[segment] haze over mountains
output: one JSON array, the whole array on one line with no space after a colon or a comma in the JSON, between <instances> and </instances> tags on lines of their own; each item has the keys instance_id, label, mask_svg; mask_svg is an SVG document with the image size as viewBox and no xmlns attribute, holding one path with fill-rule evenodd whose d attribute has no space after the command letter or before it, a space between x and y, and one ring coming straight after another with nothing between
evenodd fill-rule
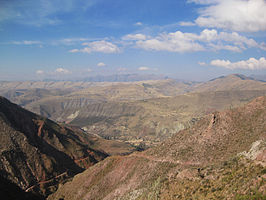
<instances>
[{"instance_id":1,"label":"haze over mountains","mask_svg":"<svg viewBox=\"0 0 266 200\"><path fill-rule=\"evenodd\" d=\"M134 145L144 144L148 146L155 144L169 137L180 130L188 127L201 117L215 110L220 110L241 105L256 97L266 95L266 86L265 82L257 81L239 74L234 74L225 77L221 77L202 83L176 81L171 79L159 80L152 80L136 82L105 82L101 83L89 82L72 82L68 81L50 82L2 82L1 87L0 94L31 111L57 121L73 125L82 128L88 132L99 135L108 139L114 139L126 141Z\"/></svg>"},{"instance_id":2,"label":"haze over mountains","mask_svg":"<svg viewBox=\"0 0 266 200\"><path fill-rule=\"evenodd\" d=\"M49 199L214 199L226 199L263 197L265 189L265 168L266 92L266 83L238 74L235 74L200 83L176 81L171 79L123 82L52 81L0 82L0 107L1 158L0 162L1 178L10 185L10 191L19 191L17 187L27 192L41 198L50 194ZM145 151L132 153L137 150ZM12 104L9 100L19 105Z\"/></svg>"}]
</instances>

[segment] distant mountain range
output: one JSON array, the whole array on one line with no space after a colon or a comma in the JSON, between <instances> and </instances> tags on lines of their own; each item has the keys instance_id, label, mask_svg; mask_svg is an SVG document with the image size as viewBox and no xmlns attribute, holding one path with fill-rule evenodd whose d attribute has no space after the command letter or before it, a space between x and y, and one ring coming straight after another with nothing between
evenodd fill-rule
<instances>
[{"instance_id":1,"label":"distant mountain range","mask_svg":"<svg viewBox=\"0 0 266 200\"><path fill-rule=\"evenodd\" d=\"M159 80L153 80L133 82L107 82L103 83L83 82L8 82L1 84L0 94L33 112L40 114L53 120L77 126L87 131L108 139L113 139L122 140L138 146L144 144L148 146L158 143L179 131L192 125L193 123L206 114L211 112L241 105L256 97L266 95L266 83L261 81L254 80L248 77L238 74L232 74L201 83L176 81L171 79Z\"/></svg>"},{"instance_id":2,"label":"distant mountain range","mask_svg":"<svg viewBox=\"0 0 266 200\"><path fill-rule=\"evenodd\" d=\"M48 82L52 82L50 81L57 82L65 81L84 82L133 82L137 81L154 80L159 80L168 79L168 76L152 74L140 74L134 73L132 74L122 74L104 75L100 75L90 76L85 78L71 79L64 80L50 79L45 79L42 81Z\"/></svg>"},{"instance_id":3,"label":"distant mountain range","mask_svg":"<svg viewBox=\"0 0 266 200\"><path fill-rule=\"evenodd\" d=\"M266 75L264 74L260 74L262 75L250 75L251 78L262 81L266 82Z\"/></svg>"},{"instance_id":4,"label":"distant mountain range","mask_svg":"<svg viewBox=\"0 0 266 200\"><path fill-rule=\"evenodd\" d=\"M83 81L96 82L132 82L137 81L154 80L159 80L168 79L168 77L167 76L150 74L117 74L115 75L103 76L99 75L90 77L83 79Z\"/></svg>"}]
</instances>

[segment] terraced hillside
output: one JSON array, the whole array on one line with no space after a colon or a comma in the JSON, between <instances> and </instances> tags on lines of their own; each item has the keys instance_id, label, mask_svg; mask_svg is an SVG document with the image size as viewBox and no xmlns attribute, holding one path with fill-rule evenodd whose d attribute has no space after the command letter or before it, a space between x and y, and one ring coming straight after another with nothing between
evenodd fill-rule
<instances>
[{"instance_id":1,"label":"terraced hillside","mask_svg":"<svg viewBox=\"0 0 266 200\"><path fill-rule=\"evenodd\" d=\"M75 176L71 182L66 183L55 193L51 195L48 199L62 199L66 200L79 199L167 199L265 199L266 195L265 190L266 168L266 136L265 132L266 128L266 96L259 97L243 107L232 109L222 112L215 112L198 121L192 128L181 131L174 135L171 139L167 140L158 146L140 153L135 153L128 156L112 156L98 163L84 172Z\"/></svg>"},{"instance_id":2,"label":"terraced hillside","mask_svg":"<svg viewBox=\"0 0 266 200\"><path fill-rule=\"evenodd\" d=\"M1 178L11 182L25 191L31 191L39 195L44 196L56 190L59 183L64 181L74 175L83 171L87 168L104 159L110 154L117 154L122 153L126 154L132 152L134 149L128 145L117 142L107 141L94 136L89 135L80 130L67 128L52 121L28 111L8 101L8 100L0 96L0 151L1 157L0 164Z\"/></svg>"}]
</instances>

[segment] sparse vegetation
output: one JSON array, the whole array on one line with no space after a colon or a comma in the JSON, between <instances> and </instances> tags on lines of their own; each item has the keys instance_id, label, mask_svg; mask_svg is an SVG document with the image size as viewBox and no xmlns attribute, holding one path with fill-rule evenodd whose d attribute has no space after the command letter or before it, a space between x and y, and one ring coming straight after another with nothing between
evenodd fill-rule
<instances>
[{"instance_id":1,"label":"sparse vegetation","mask_svg":"<svg viewBox=\"0 0 266 200\"><path fill-rule=\"evenodd\" d=\"M11 105L6 99L0 105L0 128L4 135L1 139L2 156L0 166L6 177L24 189L44 195L51 194L48 199L114 199L118 200L175 199L265 199L265 162L263 155L265 147L265 97L260 97L243 107L235 108L244 104L252 98L266 94L265 85L259 82L244 79L235 75L221 78L202 84L181 84L182 89L176 87L181 85L171 80L115 84L93 84L82 87L72 88L71 83L64 84L59 93L52 90L23 90L7 93L12 98L16 98L24 106L58 120L62 124L57 124L47 118L41 117L12 104L11 109L7 107ZM224 86L218 86L222 83L228 86L228 80L232 87L223 92ZM200 92L174 96L189 91ZM108 158L104 159L107 155L113 155ZM230 110L219 112L227 108ZM16 164L11 162L16 159ZM35 97L31 99L33 92ZM258 90L254 90L255 85Z\"/></svg>"},{"instance_id":2,"label":"sparse vegetation","mask_svg":"<svg viewBox=\"0 0 266 200\"><path fill-rule=\"evenodd\" d=\"M249 152L254 151L254 144L257 144L261 139L265 137L265 121L260 119L265 116L265 106L266 100L264 96L255 100L246 106L241 108L232 109L225 112L216 112L214 117L210 115L198 121L194 127L180 132L168 140L157 146L142 152L134 153L128 156L122 157L112 157L94 166L63 187L59 189L56 193L49 197L51 199L58 198L67 192L71 191L76 194L81 193L89 198L108 199L136 199L140 200L153 199L162 199L166 200L175 199L194 199L265 199L265 167L257 162L259 161L265 164L265 160L260 160L260 154L264 148L262 142L260 147L256 149L257 156L254 160L237 153L245 151ZM83 190L76 187L83 180L88 180L85 185L89 185L91 189ZM259 127L251 133L247 134L245 127L243 130L242 123L244 127L253 126ZM102 196L96 192L102 189L103 187L106 193ZM99 178L96 174L96 170L102 170L103 174ZM242 121L235 121L236 116ZM97 180L99 184L93 184ZM70 189L75 186L74 190ZM113 165L109 165L110 161ZM100 167L107 167L100 169Z\"/></svg>"}]
</instances>

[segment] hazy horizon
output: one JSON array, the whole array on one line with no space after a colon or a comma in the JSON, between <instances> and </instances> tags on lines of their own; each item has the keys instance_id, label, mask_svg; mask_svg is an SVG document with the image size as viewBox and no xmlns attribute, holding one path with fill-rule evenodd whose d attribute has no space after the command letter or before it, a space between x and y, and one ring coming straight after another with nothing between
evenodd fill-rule
<instances>
[{"instance_id":1,"label":"hazy horizon","mask_svg":"<svg viewBox=\"0 0 266 200\"><path fill-rule=\"evenodd\" d=\"M88 76L78 77L66 77L54 76L42 78L31 78L31 79L26 77L19 79L0 79L0 83L2 81L14 82L19 81L19 82L30 81L36 82L41 81L72 81L77 82L75 81L96 82L132 82L136 81L155 80L171 79L179 81L189 81L202 82L209 81L213 79L225 76L236 74L243 75L250 78L254 78L258 80L265 81L265 77L266 77L264 74L255 74L249 73L251 74L239 73L231 73L216 75L210 75L205 77L205 78L200 77L195 77L191 76L186 78L177 75L153 74L128 73L123 73L125 74L104 74L106 75L97 74ZM113 81L111 80L116 78L120 80L118 81ZM127 78L125 77L129 77L129 80L123 81Z\"/></svg>"}]
</instances>

